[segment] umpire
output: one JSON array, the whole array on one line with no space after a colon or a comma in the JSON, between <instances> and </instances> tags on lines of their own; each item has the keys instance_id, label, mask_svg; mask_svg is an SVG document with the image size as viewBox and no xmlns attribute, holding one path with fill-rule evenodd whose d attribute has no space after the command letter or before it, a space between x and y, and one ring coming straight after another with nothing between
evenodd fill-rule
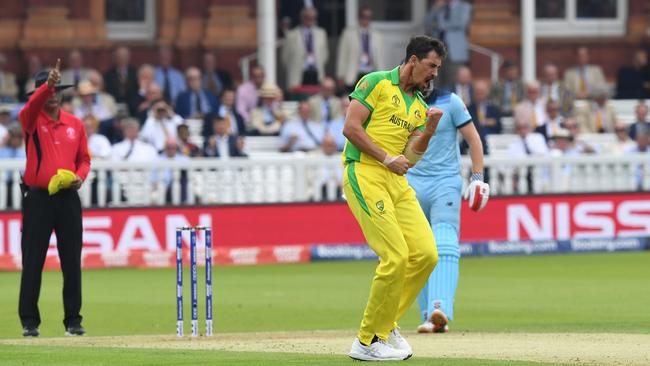
<instances>
[{"instance_id":1,"label":"umpire","mask_svg":"<svg viewBox=\"0 0 650 366\"><path fill-rule=\"evenodd\" d=\"M56 233L58 250L63 276L64 323L66 335L83 335L85 331L81 324L81 271L82 215L80 199L77 192L89 172L90 162L84 125L78 118L60 109L61 90L73 85L60 85L60 59L51 71L40 71L35 76L35 90L29 93L29 100L19 114L19 118L25 138L27 156L25 173L21 187L23 192L22 205L22 270L19 305L19 314L23 329L23 336L39 336L38 327L41 321L38 305L43 268L52 231ZM76 176L69 189L62 189L52 196L48 192L48 184L59 168L75 172Z\"/></svg>"}]
</instances>

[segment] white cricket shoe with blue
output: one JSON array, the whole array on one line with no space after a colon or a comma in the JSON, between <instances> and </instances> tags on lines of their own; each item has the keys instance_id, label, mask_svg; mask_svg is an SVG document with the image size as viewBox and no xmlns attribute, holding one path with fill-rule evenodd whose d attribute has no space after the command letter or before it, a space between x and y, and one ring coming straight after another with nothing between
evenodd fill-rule
<instances>
[{"instance_id":1,"label":"white cricket shoe with blue","mask_svg":"<svg viewBox=\"0 0 650 366\"><path fill-rule=\"evenodd\" d=\"M433 333L434 325L431 321L427 319L427 320L417 327L417 332L420 333Z\"/></svg>"},{"instance_id":2,"label":"white cricket shoe with blue","mask_svg":"<svg viewBox=\"0 0 650 366\"><path fill-rule=\"evenodd\" d=\"M413 353L412 348L403 336L399 332L398 328L394 328L389 334L387 342L395 349L400 350L407 352L409 358Z\"/></svg>"},{"instance_id":3,"label":"white cricket shoe with blue","mask_svg":"<svg viewBox=\"0 0 650 366\"><path fill-rule=\"evenodd\" d=\"M385 341L381 339L366 346L361 343L357 337L353 343L349 355L352 359L364 361L396 361L408 359L411 356L406 351L395 349Z\"/></svg>"}]
</instances>

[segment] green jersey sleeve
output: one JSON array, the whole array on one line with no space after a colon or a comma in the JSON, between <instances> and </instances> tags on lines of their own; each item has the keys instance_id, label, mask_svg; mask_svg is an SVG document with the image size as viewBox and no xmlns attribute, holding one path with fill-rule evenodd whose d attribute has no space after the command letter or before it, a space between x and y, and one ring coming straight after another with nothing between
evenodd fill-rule
<instances>
[{"instance_id":1,"label":"green jersey sleeve","mask_svg":"<svg viewBox=\"0 0 650 366\"><path fill-rule=\"evenodd\" d=\"M362 77L357 84L354 91L349 95L350 99L356 99L369 109L371 113L375 108L379 99L381 88L380 82L385 79L385 72L373 72Z\"/></svg>"}]
</instances>

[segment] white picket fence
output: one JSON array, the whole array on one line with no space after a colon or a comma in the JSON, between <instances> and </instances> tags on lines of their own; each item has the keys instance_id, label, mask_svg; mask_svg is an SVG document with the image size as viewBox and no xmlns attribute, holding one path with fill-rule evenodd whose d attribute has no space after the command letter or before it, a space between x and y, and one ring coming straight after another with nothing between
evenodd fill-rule
<instances>
[{"instance_id":1,"label":"white picket fence","mask_svg":"<svg viewBox=\"0 0 650 366\"><path fill-rule=\"evenodd\" d=\"M330 201L340 200L340 182L342 178L342 166L340 156L325 157L317 155L297 154L279 154L272 156L260 156L248 159L234 159L226 160L197 158L187 161L160 161L145 163L130 163L93 160L91 173L80 191L83 206L116 207L177 205L230 204ZM485 162L492 195L635 191L639 190L650 191L650 154L642 155L619 156L531 157L516 159L505 157L486 157ZM18 183L25 162L21 160L1 160L0 165L0 175L5 183L0 185L0 209L20 209L21 195ZM463 162L463 175L467 179L470 163L466 158Z\"/></svg>"}]
</instances>

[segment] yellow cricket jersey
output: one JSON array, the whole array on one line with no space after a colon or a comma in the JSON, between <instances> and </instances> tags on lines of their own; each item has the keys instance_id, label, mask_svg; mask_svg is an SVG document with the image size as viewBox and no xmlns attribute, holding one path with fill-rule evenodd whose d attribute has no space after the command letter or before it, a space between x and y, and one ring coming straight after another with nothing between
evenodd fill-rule
<instances>
[{"instance_id":1,"label":"yellow cricket jersey","mask_svg":"<svg viewBox=\"0 0 650 366\"><path fill-rule=\"evenodd\" d=\"M366 75L357 83L354 91L350 94L350 98L357 100L369 109L370 113L363 125L366 132L374 143L392 156L401 155L410 135L416 129L423 130L426 120L427 105L419 91L412 97L406 94L399 86L399 66L392 70L373 72ZM383 165L382 163L362 152L348 140L344 148L343 157L344 163L354 162Z\"/></svg>"}]
</instances>

